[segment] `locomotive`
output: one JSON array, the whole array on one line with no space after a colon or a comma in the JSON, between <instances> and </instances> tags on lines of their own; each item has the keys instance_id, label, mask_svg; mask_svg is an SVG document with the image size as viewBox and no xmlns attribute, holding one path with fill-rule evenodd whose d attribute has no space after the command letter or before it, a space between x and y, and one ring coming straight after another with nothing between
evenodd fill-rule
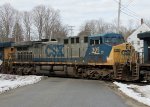
<instances>
[{"instance_id":1,"label":"locomotive","mask_svg":"<svg viewBox=\"0 0 150 107\"><path fill-rule=\"evenodd\" d=\"M139 66L139 70L141 75L141 78L147 78L145 79L149 81L150 79L150 32L141 32L143 33L140 33L136 36L141 40L143 40L143 45L142 49L143 47L143 52L140 54L142 54L140 58L141 60L141 62Z\"/></svg>"},{"instance_id":2,"label":"locomotive","mask_svg":"<svg viewBox=\"0 0 150 107\"><path fill-rule=\"evenodd\" d=\"M11 47L4 48L4 61L1 68L1 71L5 71L5 73L8 73L24 75L35 74L37 70L44 68L48 68L49 74L53 74L57 68L62 67L62 72L66 72L66 76L69 72L68 67L72 67L73 71L73 76L76 77L82 78L101 79L113 80L132 81L138 81L141 79L140 76L138 60L138 55L134 48L130 43L126 43L123 36L121 34L111 33L107 33L105 34L100 34L82 37L69 37L62 40L56 40L58 41L51 40L51 41L44 39L40 41L30 41L18 43L12 43Z\"/></svg>"}]
</instances>

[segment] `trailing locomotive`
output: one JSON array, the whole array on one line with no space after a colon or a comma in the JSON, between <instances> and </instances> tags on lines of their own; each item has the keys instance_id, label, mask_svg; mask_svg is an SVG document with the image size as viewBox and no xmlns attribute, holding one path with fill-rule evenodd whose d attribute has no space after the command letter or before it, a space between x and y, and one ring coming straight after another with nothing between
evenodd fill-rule
<instances>
[{"instance_id":1,"label":"trailing locomotive","mask_svg":"<svg viewBox=\"0 0 150 107\"><path fill-rule=\"evenodd\" d=\"M141 40L143 40L143 43L144 47L142 47L143 49L142 55L140 56L141 62L139 66L139 71L141 75L140 78L142 78L142 79L150 81L150 32L142 32L144 33L140 33L136 36Z\"/></svg>"},{"instance_id":2,"label":"trailing locomotive","mask_svg":"<svg viewBox=\"0 0 150 107\"><path fill-rule=\"evenodd\" d=\"M61 66L63 67L63 71L67 73L70 72L66 69L69 67L73 67L73 72L75 77L85 78L100 79L111 79L129 81L135 81L139 80L140 74L139 75L138 60L137 54L135 51L133 46L129 43L125 43L123 36L119 34L113 33L108 33L106 34L102 34L94 35L86 37L73 37L65 38L64 40L54 41L31 41L20 43L15 43L9 48L4 49L7 50L11 50L6 53L5 52L5 56L10 56L5 58L4 62L6 67L7 64L7 70L6 71L10 73L21 74L35 74L35 73L38 68L42 69L44 65L45 66L49 67L49 71L51 75L57 67L57 66Z\"/></svg>"}]
</instances>

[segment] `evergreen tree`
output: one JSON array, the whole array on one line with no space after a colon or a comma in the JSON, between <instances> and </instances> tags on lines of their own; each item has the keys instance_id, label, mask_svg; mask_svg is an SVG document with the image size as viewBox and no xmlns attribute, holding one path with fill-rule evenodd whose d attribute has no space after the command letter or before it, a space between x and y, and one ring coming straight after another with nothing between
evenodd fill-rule
<instances>
[{"instance_id":1,"label":"evergreen tree","mask_svg":"<svg viewBox=\"0 0 150 107\"><path fill-rule=\"evenodd\" d=\"M22 29L21 25L17 22L16 22L13 28L13 31L12 36L15 42L18 42L23 41Z\"/></svg>"}]
</instances>

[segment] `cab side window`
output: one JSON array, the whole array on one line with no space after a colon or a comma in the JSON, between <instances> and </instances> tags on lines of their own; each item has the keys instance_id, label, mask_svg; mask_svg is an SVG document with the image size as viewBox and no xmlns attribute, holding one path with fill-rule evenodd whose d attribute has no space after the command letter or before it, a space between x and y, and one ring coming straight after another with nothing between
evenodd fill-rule
<instances>
[{"instance_id":1,"label":"cab side window","mask_svg":"<svg viewBox=\"0 0 150 107\"><path fill-rule=\"evenodd\" d=\"M88 37L84 37L84 43L88 43Z\"/></svg>"},{"instance_id":2,"label":"cab side window","mask_svg":"<svg viewBox=\"0 0 150 107\"><path fill-rule=\"evenodd\" d=\"M91 39L90 41L90 45L94 45L94 40Z\"/></svg>"},{"instance_id":3,"label":"cab side window","mask_svg":"<svg viewBox=\"0 0 150 107\"><path fill-rule=\"evenodd\" d=\"M98 45L102 43L102 38L97 38L99 39L90 39L90 45Z\"/></svg>"},{"instance_id":4,"label":"cab side window","mask_svg":"<svg viewBox=\"0 0 150 107\"><path fill-rule=\"evenodd\" d=\"M96 45L100 44L100 40L95 40L95 45Z\"/></svg>"}]
</instances>

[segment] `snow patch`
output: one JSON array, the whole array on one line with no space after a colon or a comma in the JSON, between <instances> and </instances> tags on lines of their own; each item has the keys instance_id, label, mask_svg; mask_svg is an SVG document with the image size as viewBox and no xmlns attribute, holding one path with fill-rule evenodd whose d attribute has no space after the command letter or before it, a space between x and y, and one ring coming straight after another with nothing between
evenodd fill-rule
<instances>
[{"instance_id":1,"label":"snow patch","mask_svg":"<svg viewBox=\"0 0 150 107\"><path fill-rule=\"evenodd\" d=\"M35 75L23 76L14 75L4 74L0 74L0 93L6 92L6 91L17 88L18 87L24 86L29 84L33 84L38 82L44 77L40 76L33 76Z\"/></svg>"},{"instance_id":2,"label":"snow patch","mask_svg":"<svg viewBox=\"0 0 150 107\"><path fill-rule=\"evenodd\" d=\"M0 61L0 65L1 65L3 61L1 59Z\"/></svg>"},{"instance_id":3,"label":"snow patch","mask_svg":"<svg viewBox=\"0 0 150 107\"><path fill-rule=\"evenodd\" d=\"M138 101L139 102L140 102L149 106L150 106L150 85L145 85L143 86L131 84L127 85L129 84L125 84L120 82L115 82L113 83L119 87L119 91L120 90L125 94L130 97Z\"/></svg>"}]
</instances>

